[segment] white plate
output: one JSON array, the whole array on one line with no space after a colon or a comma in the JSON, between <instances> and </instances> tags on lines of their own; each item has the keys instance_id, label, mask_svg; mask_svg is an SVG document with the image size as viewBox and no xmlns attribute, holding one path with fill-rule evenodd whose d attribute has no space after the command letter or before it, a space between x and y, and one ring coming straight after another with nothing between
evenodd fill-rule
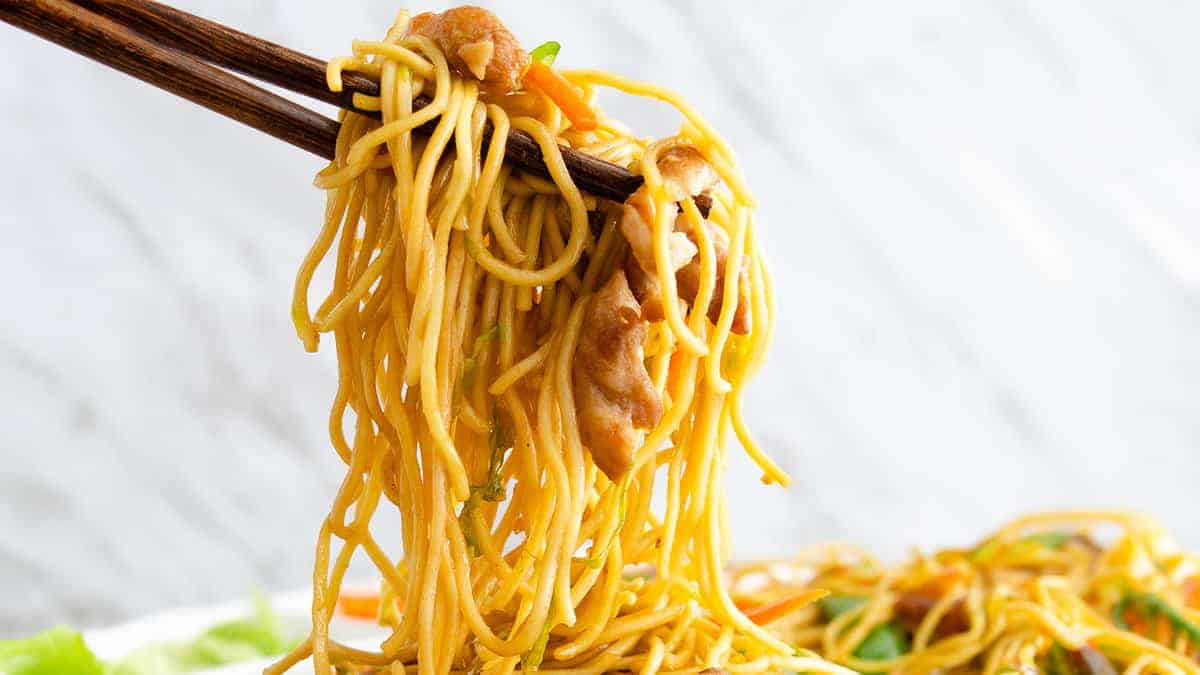
<instances>
[{"instance_id":1,"label":"white plate","mask_svg":"<svg viewBox=\"0 0 1200 675\"><path fill-rule=\"evenodd\" d=\"M220 606L185 608L169 610L113 627L83 632L86 642L101 660L117 659L149 643L167 641L187 641L217 623L246 616L252 609L247 600ZM310 625L310 591L304 590L272 595L268 599L291 635L306 635ZM389 632L372 622L347 618L338 616L331 622L331 632L338 640L355 647L375 650ZM266 659L195 672L204 675L258 675L274 660ZM290 672L296 675L312 675L313 671L308 663L301 663Z\"/></svg>"}]
</instances>

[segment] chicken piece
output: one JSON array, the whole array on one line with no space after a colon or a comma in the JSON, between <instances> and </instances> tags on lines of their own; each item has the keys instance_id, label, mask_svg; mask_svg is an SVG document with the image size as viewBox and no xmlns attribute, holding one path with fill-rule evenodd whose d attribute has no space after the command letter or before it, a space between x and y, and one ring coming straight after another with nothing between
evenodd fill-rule
<instances>
[{"instance_id":1,"label":"chicken piece","mask_svg":"<svg viewBox=\"0 0 1200 675\"><path fill-rule=\"evenodd\" d=\"M494 14L483 8L472 6L460 6L441 13L426 12L412 18L409 27L411 33L429 38L443 51L452 69L464 77L473 77L481 82L481 91L491 98L501 97L519 88L522 74L530 59L515 37Z\"/></svg>"},{"instance_id":2,"label":"chicken piece","mask_svg":"<svg viewBox=\"0 0 1200 675\"><path fill-rule=\"evenodd\" d=\"M647 322L641 318L641 312L623 271L618 270L593 297L587 309L573 364L573 391L581 439L596 465L614 482L630 469L639 440L636 429L648 429L656 425L663 413L662 402L645 368L643 346L647 333Z\"/></svg>"},{"instance_id":3,"label":"chicken piece","mask_svg":"<svg viewBox=\"0 0 1200 675\"><path fill-rule=\"evenodd\" d=\"M674 230L669 236L669 255L676 277L677 295L687 303L692 303L699 289L700 273L697 239L685 217L674 203L711 190L718 178L697 150L687 146L677 146L669 149L658 158L658 166L675 213ZM629 243L635 264L625 266L634 294L642 304L643 318L654 322L664 317L654 259L652 231L654 209L645 186L636 191L625 203L620 226L623 234ZM724 277L729 245L728 237L722 229L705 220L706 232L713 245L717 265L716 282L707 314L714 323L718 320L722 305ZM748 276L744 260L740 272L739 299L731 329L736 333L745 334L750 328Z\"/></svg>"},{"instance_id":4,"label":"chicken piece","mask_svg":"<svg viewBox=\"0 0 1200 675\"><path fill-rule=\"evenodd\" d=\"M649 321L661 321L664 317L659 284L656 277L648 274L631 257L625 266L631 288L642 305L643 317ZM724 277L729 247L728 238L722 229L705 220L705 227L713 246L716 265L716 278L706 316L714 323L718 322L723 302ZM743 259L740 272L738 291L738 302L730 329L736 334L746 334L750 328L748 272L747 261ZM676 271L676 288L678 296L690 304L696 297L700 284L700 262L698 256Z\"/></svg>"},{"instance_id":5,"label":"chicken piece","mask_svg":"<svg viewBox=\"0 0 1200 675\"><path fill-rule=\"evenodd\" d=\"M894 604L894 612L899 622L910 632L915 632L927 614L940 600L940 589L935 585L927 585L901 593ZM965 602L960 599L951 604L934 629L934 637L938 639L967 631L970 624Z\"/></svg>"},{"instance_id":6,"label":"chicken piece","mask_svg":"<svg viewBox=\"0 0 1200 675\"><path fill-rule=\"evenodd\" d=\"M676 202L689 197L707 192L717 183L717 175L699 152L691 146L680 145L668 149L659 155L657 164L669 196Z\"/></svg>"},{"instance_id":7,"label":"chicken piece","mask_svg":"<svg viewBox=\"0 0 1200 675\"><path fill-rule=\"evenodd\" d=\"M709 190L716 182L716 176L697 150L687 146L676 146L668 149L659 156L657 164L662 177L664 186L671 201L672 217L676 224L676 230L669 235L669 249L672 266L676 271L688 263L697 253L695 245L689 240L685 231L680 231L679 207L674 203ZM642 186L626 200L620 223L622 233L630 244L632 253L643 270L653 274L655 268L652 228L655 217L655 208L646 187Z\"/></svg>"},{"instance_id":8,"label":"chicken piece","mask_svg":"<svg viewBox=\"0 0 1200 675\"><path fill-rule=\"evenodd\" d=\"M716 265L716 279L711 299L707 311L708 318L714 323L718 322L723 302L723 293L729 248L729 240L724 230L708 221L703 221L709 239L712 243ZM751 302L749 288L748 262L744 256L739 270L738 289L738 301L731 326L732 331L739 334L748 333L750 326L749 306ZM700 283L700 262L698 257L676 272L677 291L680 297L688 299L689 303L697 296Z\"/></svg>"}]
</instances>

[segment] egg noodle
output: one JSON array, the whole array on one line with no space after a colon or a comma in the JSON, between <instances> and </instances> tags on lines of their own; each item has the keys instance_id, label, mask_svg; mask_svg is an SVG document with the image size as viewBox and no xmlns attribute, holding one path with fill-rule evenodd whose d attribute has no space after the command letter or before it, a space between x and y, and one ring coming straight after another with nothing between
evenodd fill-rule
<instances>
[{"instance_id":1,"label":"egg noodle","mask_svg":"<svg viewBox=\"0 0 1200 675\"><path fill-rule=\"evenodd\" d=\"M747 618L728 593L724 571L729 545L723 472L731 436L761 465L765 481L786 485L789 479L752 443L739 410L747 380L761 365L772 330L773 306L769 275L754 236L753 202L731 149L706 121L678 96L658 87L594 70L561 73L590 103L600 87L667 103L684 118L677 137L643 140L600 112L595 130L578 131L545 98L526 91L499 104L481 99L478 81L453 71L436 43L408 30L409 17L402 12L382 42L355 42L353 55L330 62L329 84L339 91L343 69L375 74L381 82L379 98L357 96L356 104L382 118L344 112L335 158L314 181L328 194L324 225L299 270L292 310L305 349L316 350L321 333L332 333L338 359L338 386L329 421L329 437L348 470L318 537L313 582L312 632L302 645L266 672L279 673L308 658L320 674L341 670L508 673L519 669L656 672L697 670L847 672L804 652ZM627 473L615 482L599 470L581 441L572 389L572 366L589 302L628 256L618 225L622 205L583 195L564 166L560 144L629 168L642 176L656 216L651 228L658 271L670 270L666 247L678 210L656 166L660 155L682 145L696 149L720 179L707 219L729 238L727 268L747 271L718 278L714 249L692 200L682 201L683 215L696 229L701 283L690 308L678 300L672 273L660 274L664 320L649 324L644 366L663 402L661 420L646 432ZM393 630L378 652L357 650L331 639L328 627L349 563L357 552L377 566L385 586L384 619ZM508 131L526 132L542 149L550 181L503 164ZM369 525L378 508L396 508L402 524L403 555L382 549ZM332 287L313 311L308 303L315 271L323 261L332 265ZM750 324L741 334L730 331L739 294L748 296ZM705 315L714 293L726 300L716 321ZM656 483L665 484L665 508L651 508ZM432 103L414 111L417 94L430 95Z\"/></svg>"},{"instance_id":2,"label":"egg noodle","mask_svg":"<svg viewBox=\"0 0 1200 675\"><path fill-rule=\"evenodd\" d=\"M819 546L790 561L756 563L737 569L733 586L739 598L767 600L803 590L821 589L831 594L770 626L778 635L800 648L808 648L833 661L862 672L1049 675L1162 674L1200 674L1200 558L1183 553L1158 524L1146 517L1120 512L1040 513L1014 520L972 548L943 550L931 555L916 554L908 564L890 568L855 546Z\"/></svg>"},{"instance_id":3,"label":"egg noodle","mask_svg":"<svg viewBox=\"0 0 1200 675\"><path fill-rule=\"evenodd\" d=\"M329 63L329 87L340 92L343 70L379 78L379 97L354 96L359 112L343 112L335 159L315 179L327 193L324 225L298 272L292 312L304 348L316 351L321 333L333 334L339 383L328 422L332 445L348 469L318 536L313 577L312 632L298 647L264 672L281 673L308 658L319 675L332 673L693 672L716 668L729 672L1018 674L1079 675L1200 673L1200 568L1149 519L1123 513L1048 513L1014 521L972 549L943 551L891 568L855 547L819 546L792 560L727 568L730 545L723 474L734 437L770 484L790 481L753 442L740 413L745 384L762 365L774 322L770 278L755 236L754 203L731 149L704 119L677 95L652 85L593 70L555 72L513 55L511 34L447 50L402 12L381 42L354 42L353 54ZM383 579L379 618L392 632L375 651L340 644L329 633L345 576L355 554L368 558ZM644 177L639 209L582 194L568 172L560 145L622 166ZM594 107L601 88L667 103L683 117L676 137L641 139ZM666 172L688 152L716 177L706 215ZM578 387L609 384L644 381L654 412L631 412L637 401L602 399L598 414ZM549 180L504 164L509 131L525 133L541 148ZM542 72L541 87L512 85L496 96L481 66L492 58ZM403 552L384 550L370 524L380 507L399 511ZM634 258L656 281L635 303L625 273ZM332 285L312 310L312 281L322 262L332 267ZM675 250L687 232L693 289L685 291ZM642 213L644 249L625 230L632 213ZM483 29L467 22L443 33L452 40ZM599 446L610 441L629 454L615 463ZM465 7L462 15L498 22L483 10Z\"/></svg>"}]
</instances>

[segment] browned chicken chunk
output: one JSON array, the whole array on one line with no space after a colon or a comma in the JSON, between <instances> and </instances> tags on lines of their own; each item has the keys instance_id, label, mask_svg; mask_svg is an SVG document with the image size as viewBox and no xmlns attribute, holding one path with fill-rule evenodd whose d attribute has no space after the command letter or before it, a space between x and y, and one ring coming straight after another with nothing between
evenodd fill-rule
<instances>
[{"instance_id":1,"label":"browned chicken chunk","mask_svg":"<svg viewBox=\"0 0 1200 675\"><path fill-rule=\"evenodd\" d=\"M581 438L597 466L612 480L616 481L629 470L640 439L636 430L652 428L662 416L662 403L645 367L643 346L647 332L647 322L642 318L639 305L630 289L624 272L618 270L592 299L586 313L573 364L573 390Z\"/></svg>"},{"instance_id":2,"label":"browned chicken chunk","mask_svg":"<svg viewBox=\"0 0 1200 675\"><path fill-rule=\"evenodd\" d=\"M939 588L934 585L929 585L902 592L895 602L894 609L897 619L911 632L916 631L929 611L940 601ZM960 598L949 607L934 630L934 637L938 639L969 630L970 624L965 602Z\"/></svg>"},{"instance_id":3,"label":"browned chicken chunk","mask_svg":"<svg viewBox=\"0 0 1200 675\"><path fill-rule=\"evenodd\" d=\"M654 210L646 188L641 188L626 201L620 224L622 232L630 245L634 263L626 265L633 292L642 304L643 317L651 321L661 320L663 316L653 251L652 230ZM711 190L717 180L716 175L696 150L686 146L677 146L667 150L658 158L658 166L668 193L674 202ZM683 215L676 215L674 230L669 237L669 253L675 272L678 296L689 304L695 299L700 283L700 265L696 235ZM722 229L705 220L706 232L713 245L716 261L716 285L706 314L714 323L718 320L722 305L724 279L729 247L728 237ZM739 273L739 300L731 327L734 332L741 334L748 332L750 325L747 268L744 260Z\"/></svg>"},{"instance_id":4,"label":"browned chicken chunk","mask_svg":"<svg viewBox=\"0 0 1200 675\"><path fill-rule=\"evenodd\" d=\"M515 37L494 14L483 8L472 6L460 6L441 13L426 12L411 18L409 32L429 38L444 52L451 67L463 77L473 77L481 82L481 91L494 98L503 96L519 88L521 76L530 59Z\"/></svg>"},{"instance_id":5,"label":"browned chicken chunk","mask_svg":"<svg viewBox=\"0 0 1200 675\"><path fill-rule=\"evenodd\" d=\"M708 318L715 323L719 318L723 302L723 293L729 246L729 239L724 230L705 220L704 225L709 238L712 243L716 265L716 276L714 289L707 311ZM733 333L746 334L750 327L749 309L750 305L748 270L747 259L743 258L739 271L738 298L731 326ZM700 283L700 263L698 259L694 259L676 273L677 291L679 296L691 302L697 295Z\"/></svg>"},{"instance_id":6,"label":"browned chicken chunk","mask_svg":"<svg viewBox=\"0 0 1200 675\"><path fill-rule=\"evenodd\" d=\"M686 227L686 223L677 219L678 207L673 203L708 190L716 183L716 176L698 151L686 146L677 146L668 149L658 157L658 167L663 179L664 186L672 202L672 218L676 223L676 231L669 234L669 249L672 266L676 271L685 265L695 256L697 249L680 226ZM636 191L625 202L620 225L622 233L630 244L633 255L643 270L652 273L656 269L653 248L652 228L655 216L655 210L647 188L643 186Z\"/></svg>"}]
</instances>

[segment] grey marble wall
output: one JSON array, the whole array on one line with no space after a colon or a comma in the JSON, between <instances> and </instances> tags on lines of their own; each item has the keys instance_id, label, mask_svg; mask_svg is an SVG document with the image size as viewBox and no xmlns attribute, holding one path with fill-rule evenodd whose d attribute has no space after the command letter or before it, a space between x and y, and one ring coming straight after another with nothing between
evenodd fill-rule
<instances>
[{"instance_id":1,"label":"grey marble wall","mask_svg":"<svg viewBox=\"0 0 1200 675\"><path fill-rule=\"evenodd\" d=\"M503 3L502 12L529 45L557 38L565 65L593 65L671 84L693 100L739 149L762 206L759 218L775 264L781 318L774 355L750 400L749 420L759 437L797 480L789 491L761 488L747 460L734 459L728 478L740 555L778 554L826 538L856 539L896 557L911 543L962 543L1022 509L1113 504L1156 512L1192 546L1200 546L1195 490L1200 477L1200 101L1197 3L1100 1L679 3L645 2ZM341 473L322 431L334 374L331 354L305 355L286 315L293 271L316 229L322 198L308 183L320 165L311 157L0 25L0 231L0 637L62 620L92 626L167 606L236 598L255 586L271 589L304 585L318 521ZM344 54L352 37L378 35L396 8L392 1L179 0L179 5L318 55ZM608 98L608 105L655 134L670 131L668 115Z\"/></svg>"}]
</instances>

